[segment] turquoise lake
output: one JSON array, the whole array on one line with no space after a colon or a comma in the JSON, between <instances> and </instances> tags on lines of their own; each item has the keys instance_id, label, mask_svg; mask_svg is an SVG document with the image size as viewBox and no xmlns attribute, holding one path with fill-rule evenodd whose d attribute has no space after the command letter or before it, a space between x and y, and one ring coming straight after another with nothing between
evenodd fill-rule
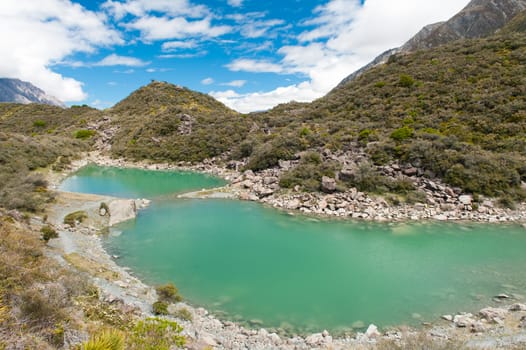
<instances>
[{"instance_id":1,"label":"turquoise lake","mask_svg":"<svg viewBox=\"0 0 526 350\"><path fill-rule=\"evenodd\" d=\"M151 206L140 212L137 219L114 227L104 243L110 254L120 255L119 264L130 267L136 275L151 284L174 282L188 301L195 305L202 306L224 318L243 322L251 320L268 327L292 328L299 331L340 330L371 323L384 327L404 324L417 325L425 321L435 321L441 314L476 310L492 304L492 296L505 292L519 296L526 293L526 230L518 225L489 225L466 223L378 223L317 219L298 215L294 216L255 203L230 200L208 200L176 199L173 193L223 185L222 180L202 174L146 171L134 169L105 168L89 166L63 182L62 190L153 199Z\"/></svg>"}]
</instances>

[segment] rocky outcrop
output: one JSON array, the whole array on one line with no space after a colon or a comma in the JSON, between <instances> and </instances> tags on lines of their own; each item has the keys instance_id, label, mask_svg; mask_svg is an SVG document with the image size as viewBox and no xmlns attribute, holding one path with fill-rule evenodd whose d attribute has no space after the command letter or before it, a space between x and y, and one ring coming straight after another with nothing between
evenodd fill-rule
<instances>
[{"instance_id":1,"label":"rocky outcrop","mask_svg":"<svg viewBox=\"0 0 526 350\"><path fill-rule=\"evenodd\" d=\"M48 95L41 89L28 82L22 81L18 79L1 78L0 81L0 102L9 102L26 104L33 103L47 104L55 106L64 107L64 103L52 96Z\"/></svg>"},{"instance_id":2,"label":"rocky outcrop","mask_svg":"<svg viewBox=\"0 0 526 350\"><path fill-rule=\"evenodd\" d=\"M109 226L113 226L119 223L135 218L137 213L137 206L135 200L127 199L117 199L110 201L108 205L110 215L109 222Z\"/></svg>"}]
</instances>

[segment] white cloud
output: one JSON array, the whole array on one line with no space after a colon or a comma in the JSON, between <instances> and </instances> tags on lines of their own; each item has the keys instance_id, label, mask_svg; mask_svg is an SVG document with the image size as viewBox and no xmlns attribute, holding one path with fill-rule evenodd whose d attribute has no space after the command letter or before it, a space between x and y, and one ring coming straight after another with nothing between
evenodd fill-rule
<instances>
[{"instance_id":1,"label":"white cloud","mask_svg":"<svg viewBox=\"0 0 526 350\"><path fill-rule=\"evenodd\" d=\"M188 0L128 0L124 2L108 0L101 6L119 20L129 14L137 17L141 17L150 12L160 12L172 16L188 16L194 18L198 18L203 17L209 14L207 6L191 4Z\"/></svg>"},{"instance_id":2,"label":"white cloud","mask_svg":"<svg viewBox=\"0 0 526 350\"><path fill-rule=\"evenodd\" d=\"M243 87L246 83L248 81L244 80L235 80L225 83L220 84L224 86L237 87Z\"/></svg>"},{"instance_id":3,"label":"white cloud","mask_svg":"<svg viewBox=\"0 0 526 350\"><path fill-rule=\"evenodd\" d=\"M263 72L280 73L284 73L285 69L281 65L266 61L262 60L244 59L238 59L225 66L232 71L236 71L257 72L255 73Z\"/></svg>"},{"instance_id":4,"label":"white cloud","mask_svg":"<svg viewBox=\"0 0 526 350\"><path fill-rule=\"evenodd\" d=\"M216 37L230 32L232 28L226 25L215 26L211 25L211 18L209 17L203 19L190 21L182 17L168 18L170 17L143 16L132 22L124 25L127 29L140 30L143 40L150 40L179 39L191 37Z\"/></svg>"},{"instance_id":5,"label":"white cloud","mask_svg":"<svg viewBox=\"0 0 526 350\"><path fill-rule=\"evenodd\" d=\"M94 66L120 66L139 67L144 66L149 64L149 62L146 62L134 57L125 56L121 56L114 54L110 54L100 61L94 64Z\"/></svg>"},{"instance_id":6,"label":"white cloud","mask_svg":"<svg viewBox=\"0 0 526 350\"><path fill-rule=\"evenodd\" d=\"M227 0L227 2L230 6L235 7L241 7L243 5L243 1L245 0Z\"/></svg>"},{"instance_id":7,"label":"white cloud","mask_svg":"<svg viewBox=\"0 0 526 350\"><path fill-rule=\"evenodd\" d=\"M194 40L187 40L185 41L174 41L164 42L162 45L162 50L166 52L170 52L175 51L182 49L192 49L197 47L198 43Z\"/></svg>"},{"instance_id":8,"label":"white cloud","mask_svg":"<svg viewBox=\"0 0 526 350\"><path fill-rule=\"evenodd\" d=\"M206 78L201 81L201 84L206 85L210 85L214 83L214 79L210 77Z\"/></svg>"},{"instance_id":9,"label":"white cloud","mask_svg":"<svg viewBox=\"0 0 526 350\"><path fill-rule=\"evenodd\" d=\"M29 0L1 0L0 5L0 30L2 37L0 48L0 76L16 78L31 82L48 93L64 101L83 101L87 96L83 90L81 82L57 73L52 70L53 65L63 61L68 57L79 52L94 52L97 47L121 44L122 40L119 33L108 27L105 16L87 10L78 4L74 4L67 0L42 0L37 3Z\"/></svg>"},{"instance_id":10,"label":"white cloud","mask_svg":"<svg viewBox=\"0 0 526 350\"><path fill-rule=\"evenodd\" d=\"M423 2L419 0L367 0L362 7L359 0L332 0L314 9L314 17L302 23L311 29L305 31L298 36L298 44L284 46L277 51L283 58L278 62L238 58L226 66L231 70L236 71L277 73L301 73L307 75L309 79L299 84L281 87L271 91L245 94L237 94L230 90L224 93L215 91L211 94L230 107L244 112L266 109L275 105L293 100L300 101L310 101L326 94L348 75L366 64L379 54L388 49L400 46L425 25L448 19L463 8L470 0L430 0Z\"/></svg>"}]
</instances>

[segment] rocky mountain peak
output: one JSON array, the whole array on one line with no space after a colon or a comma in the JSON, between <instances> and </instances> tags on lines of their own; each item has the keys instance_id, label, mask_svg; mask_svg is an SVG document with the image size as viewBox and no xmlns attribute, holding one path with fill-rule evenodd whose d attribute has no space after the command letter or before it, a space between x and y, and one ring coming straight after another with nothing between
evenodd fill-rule
<instances>
[{"instance_id":1,"label":"rocky mountain peak","mask_svg":"<svg viewBox=\"0 0 526 350\"><path fill-rule=\"evenodd\" d=\"M45 104L63 107L65 106L63 102L54 97L47 94L44 91L30 83L22 81L18 79L0 78L0 102L11 102L25 104L34 103Z\"/></svg>"}]
</instances>

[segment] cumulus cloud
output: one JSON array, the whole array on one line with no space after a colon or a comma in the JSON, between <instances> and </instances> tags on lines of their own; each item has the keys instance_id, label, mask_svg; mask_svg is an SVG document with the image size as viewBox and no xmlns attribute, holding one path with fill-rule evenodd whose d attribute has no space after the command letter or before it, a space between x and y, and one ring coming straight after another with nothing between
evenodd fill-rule
<instances>
[{"instance_id":1,"label":"cumulus cloud","mask_svg":"<svg viewBox=\"0 0 526 350\"><path fill-rule=\"evenodd\" d=\"M83 101L87 96L82 87L82 83L74 79L62 76L52 70L53 65L78 52L93 52L97 47L121 44L122 40L119 33L108 27L104 16L87 10L78 4L74 4L67 0L40 0L37 7L33 1L27 0L1 0L0 5L0 31L2 35L2 45L0 45L0 76L16 78L29 81L63 101Z\"/></svg>"},{"instance_id":2,"label":"cumulus cloud","mask_svg":"<svg viewBox=\"0 0 526 350\"><path fill-rule=\"evenodd\" d=\"M124 25L128 29L139 30L144 40L150 40L179 39L191 37L216 37L230 32L232 28L226 25L212 26L210 17L202 19L190 21L183 17L169 18L171 17L144 16Z\"/></svg>"},{"instance_id":3,"label":"cumulus cloud","mask_svg":"<svg viewBox=\"0 0 526 350\"><path fill-rule=\"evenodd\" d=\"M149 64L149 62L141 61L143 60L133 57L125 56L121 56L114 54L110 54L104 58L100 61L94 64L96 66L122 66L139 67L144 66Z\"/></svg>"},{"instance_id":4,"label":"cumulus cloud","mask_svg":"<svg viewBox=\"0 0 526 350\"><path fill-rule=\"evenodd\" d=\"M230 6L235 7L241 7L243 4L243 0L227 0L227 2Z\"/></svg>"},{"instance_id":5,"label":"cumulus cloud","mask_svg":"<svg viewBox=\"0 0 526 350\"><path fill-rule=\"evenodd\" d=\"M262 72L281 73L285 73L285 68L279 64L274 63L267 61L262 60L246 59L237 59L225 66L232 71L239 71L254 72L258 73Z\"/></svg>"},{"instance_id":6,"label":"cumulus cloud","mask_svg":"<svg viewBox=\"0 0 526 350\"><path fill-rule=\"evenodd\" d=\"M101 7L111 14L118 20L119 20L130 14L137 17L141 17L150 12L159 12L164 13L170 16L187 16L195 18L203 17L209 14L209 11L207 7L203 5L196 5L191 3L187 0L128 0L123 2L119 1L107 0Z\"/></svg>"},{"instance_id":7,"label":"cumulus cloud","mask_svg":"<svg viewBox=\"0 0 526 350\"><path fill-rule=\"evenodd\" d=\"M210 85L214 83L214 79L210 77L206 78L201 81L201 84L206 85Z\"/></svg>"},{"instance_id":8,"label":"cumulus cloud","mask_svg":"<svg viewBox=\"0 0 526 350\"><path fill-rule=\"evenodd\" d=\"M362 6L360 0L332 0L314 9L312 18L306 20L303 24L306 28L297 38L297 44L282 47L277 51L282 57L280 61L258 60L239 58L227 65L230 70L237 71L276 73L301 73L307 75L309 79L299 84L278 88L272 91L243 94L238 94L230 90L223 92L217 91L210 93L230 107L244 112L266 109L276 104L291 101L309 101L322 96L332 89L344 78L369 62L377 55L388 49L400 46L425 25L448 19L467 4L470 0L431 0L423 2L419 0L367 0Z\"/></svg>"},{"instance_id":9,"label":"cumulus cloud","mask_svg":"<svg viewBox=\"0 0 526 350\"><path fill-rule=\"evenodd\" d=\"M248 81L244 80L235 80L225 83L220 84L224 86L237 87L243 87L246 83Z\"/></svg>"},{"instance_id":10,"label":"cumulus cloud","mask_svg":"<svg viewBox=\"0 0 526 350\"><path fill-rule=\"evenodd\" d=\"M170 52L179 50L184 49L192 49L197 47L198 43L194 40L187 40L185 41L174 41L164 42L162 45L162 50L166 52Z\"/></svg>"}]
</instances>

